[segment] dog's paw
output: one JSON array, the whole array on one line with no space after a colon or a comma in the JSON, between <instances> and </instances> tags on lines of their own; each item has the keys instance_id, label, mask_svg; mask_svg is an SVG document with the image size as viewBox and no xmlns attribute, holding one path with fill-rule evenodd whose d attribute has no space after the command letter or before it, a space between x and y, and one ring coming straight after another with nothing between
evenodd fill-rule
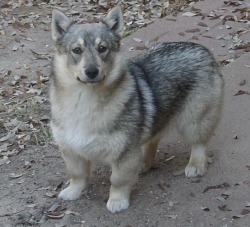
<instances>
[{"instance_id":1,"label":"dog's paw","mask_svg":"<svg viewBox=\"0 0 250 227\"><path fill-rule=\"evenodd\" d=\"M128 208L129 206L129 200L124 198L122 199L109 199L107 203L107 209L112 213L114 213L119 212Z\"/></svg>"},{"instance_id":2,"label":"dog's paw","mask_svg":"<svg viewBox=\"0 0 250 227\"><path fill-rule=\"evenodd\" d=\"M66 200L75 200L79 198L82 194L82 188L78 187L74 187L70 186L60 192L58 197L61 199Z\"/></svg>"},{"instance_id":3,"label":"dog's paw","mask_svg":"<svg viewBox=\"0 0 250 227\"><path fill-rule=\"evenodd\" d=\"M188 164L185 169L185 173L186 177L190 178L191 177L196 177L201 176L206 172L206 168L204 164L200 165L194 165Z\"/></svg>"}]
</instances>

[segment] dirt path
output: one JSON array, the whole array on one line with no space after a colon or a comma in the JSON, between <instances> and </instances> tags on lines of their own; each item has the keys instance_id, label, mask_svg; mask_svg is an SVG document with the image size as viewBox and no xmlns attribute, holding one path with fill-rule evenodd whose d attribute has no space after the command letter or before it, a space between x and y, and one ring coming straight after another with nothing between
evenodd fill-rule
<instances>
[{"instance_id":1,"label":"dirt path","mask_svg":"<svg viewBox=\"0 0 250 227\"><path fill-rule=\"evenodd\" d=\"M53 52L53 46L50 33L50 15L53 4L48 4L44 1L31 1L31 5L6 4L17 1L1 1L0 28L0 154L0 226L122 226L126 227L143 226L167 226L180 227L189 226L248 227L250 222L250 150L249 140L250 130L250 97L247 93L250 89L249 67L250 55L244 48L238 53L237 57L222 69L226 82L224 117L209 147L209 155L213 160L208 169L208 173L204 177L196 179L186 179L183 172L189 156L189 147L184 144L174 132L159 148L155 168L147 174L141 175L133 189L131 207L126 211L119 214L111 214L105 207L108 196L110 169L106 167L100 166L94 171L92 180L86 193L81 199L71 202L60 201L56 197L59 191L67 185L68 177L62 158L52 140L49 128L49 112L48 89L51 57ZM83 9L76 8L72 0L59 6L65 9L69 9L69 13L72 17L91 22L96 20L99 15L92 12L107 12L105 3L99 8L89 8L89 12L83 15L78 13ZM162 30L163 35L159 36L160 31L153 34L149 25L148 29L140 30L132 36L143 40L148 34L154 35L160 42L165 36ZM131 36L123 41L129 56L140 51L138 48L131 52L131 39L137 46L139 41L133 41ZM242 23L240 27L248 29L241 38L246 41L250 41L249 30L249 23ZM219 58L225 57L230 58L232 53L217 49L214 54ZM127 23L133 28L138 28L139 18L135 18L136 23L130 24L131 15L127 15ZM147 24L158 15L158 11L153 13L142 22ZM195 34L199 38L197 42L206 44L206 40ZM245 94L234 96L239 90L247 92ZM164 19L157 24L159 29ZM181 33L180 37L189 38ZM231 1L236 5L240 1ZM132 32L128 28L127 35ZM190 38L195 35L191 33ZM142 45L141 50L146 47ZM211 45L210 40L207 45Z\"/></svg>"}]
</instances>

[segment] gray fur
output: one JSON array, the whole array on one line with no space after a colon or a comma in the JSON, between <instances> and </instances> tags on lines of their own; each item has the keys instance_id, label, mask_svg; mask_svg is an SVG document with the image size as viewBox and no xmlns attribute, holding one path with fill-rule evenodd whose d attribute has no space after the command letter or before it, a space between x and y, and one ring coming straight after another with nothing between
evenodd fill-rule
<instances>
[{"instance_id":1,"label":"gray fur","mask_svg":"<svg viewBox=\"0 0 250 227\"><path fill-rule=\"evenodd\" d=\"M53 11L52 30L53 38L57 47L54 62L54 74L51 85L52 123L52 128L55 139L61 150L72 180L70 186L61 192L59 197L65 199L76 199L81 195L81 191L86 188L91 163L102 161L112 166L110 197L106 207L112 212L118 212L128 207L131 188L135 181L139 171L149 169L152 165L158 142L169 127L174 125L186 141L191 147L191 157L185 172L187 177L194 177L204 174L206 163L205 148L219 120L222 105L223 91L223 79L215 60L209 51L201 45L186 42L166 43L161 43L154 46L149 50L128 61L122 60L122 55L120 51L120 41L123 28L122 14L120 8L116 6L100 24L90 24L80 25L72 23L65 15L58 11ZM87 67L98 68L98 74L94 79L85 74Z\"/></svg>"}]
</instances>

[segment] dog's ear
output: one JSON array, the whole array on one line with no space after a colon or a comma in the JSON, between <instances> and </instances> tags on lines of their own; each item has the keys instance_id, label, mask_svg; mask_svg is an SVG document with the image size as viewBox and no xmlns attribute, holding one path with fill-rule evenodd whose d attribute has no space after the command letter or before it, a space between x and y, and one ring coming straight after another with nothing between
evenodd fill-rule
<instances>
[{"instance_id":1,"label":"dog's ear","mask_svg":"<svg viewBox=\"0 0 250 227\"><path fill-rule=\"evenodd\" d=\"M72 23L72 22L65 14L60 11L56 9L53 9L52 14L52 21L51 25L52 33L52 38L55 42L56 41L62 37L65 33L69 27Z\"/></svg>"},{"instance_id":2,"label":"dog's ear","mask_svg":"<svg viewBox=\"0 0 250 227\"><path fill-rule=\"evenodd\" d=\"M122 36L124 32L124 25L122 11L120 7L121 6L117 6L111 10L107 15L104 20L104 21L108 26L110 30L114 32L121 37L123 37Z\"/></svg>"}]
</instances>

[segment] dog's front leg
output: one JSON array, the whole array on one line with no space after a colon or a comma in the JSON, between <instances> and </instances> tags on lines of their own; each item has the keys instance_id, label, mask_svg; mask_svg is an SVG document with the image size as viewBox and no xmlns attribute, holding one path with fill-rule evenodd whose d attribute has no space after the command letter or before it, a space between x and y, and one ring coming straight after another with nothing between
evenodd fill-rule
<instances>
[{"instance_id":1,"label":"dog's front leg","mask_svg":"<svg viewBox=\"0 0 250 227\"><path fill-rule=\"evenodd\" d=\"M86 160L82 157L72 152L67 152L63 151L62 154L68 170L71 177L70 185L65 189L60 192L59 197L60 198L66 200L73 200L77 199L81 196L84 189L86 188L88 180L89 179L91 166L90 165L90 161Z\"/></svg>"},{"instance_id":2,"label":"dog's front leg","mask_svg":"<svg viewBox=\"0 0 250 227\"><path fill-rule=\"evenodd\" d=\"M142 152L137 150L132 154L127 154L126 157L122 157L122 160L118 160L112 164L111 185L109 197L109 199L107 203L107 209L113 213L122 211L123 210L128 208L129 206L129 202L131 189L133 185L136 181L139 173L141 171L142 161Z\"/></svg>"}]
</instances>

